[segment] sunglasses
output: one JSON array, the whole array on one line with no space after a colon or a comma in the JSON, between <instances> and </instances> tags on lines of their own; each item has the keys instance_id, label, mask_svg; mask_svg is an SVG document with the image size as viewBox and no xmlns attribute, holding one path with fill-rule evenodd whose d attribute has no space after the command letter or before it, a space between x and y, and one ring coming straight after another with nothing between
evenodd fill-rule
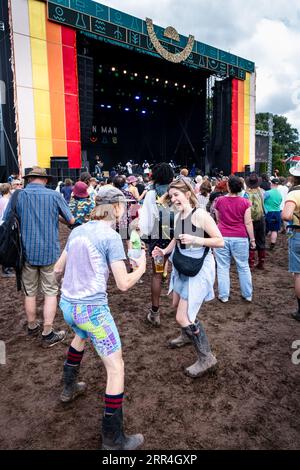
<instances>
[{"instance_id":1,"label":"sunglasses","mask_svg":"<svg viewBox=\"0 0 300 470\"><path fill-rule=\"evenodd\" d=\"M177 176L173 182L174 183L180 182L180 181L184 182L189 189L193 191L193 187L192 186L189 178L182 175Z\"/></svg>"}]
</instances>

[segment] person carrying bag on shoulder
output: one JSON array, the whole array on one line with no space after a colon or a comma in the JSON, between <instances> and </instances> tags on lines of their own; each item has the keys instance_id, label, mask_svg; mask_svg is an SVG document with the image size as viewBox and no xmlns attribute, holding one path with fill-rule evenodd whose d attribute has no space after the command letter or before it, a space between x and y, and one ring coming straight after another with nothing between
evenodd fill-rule
<instances>
[{"instance_id":1,"label":"person carrying bag on shoulder","mask_svg":"<svg viewBox=\"0 0 300 470\"><path fill-rule=\"evenodd\" d=\"M190 183L187 178L180 176L170 184L165 199L170 201L177 212L175 223L174 237L165 249L156 246L151 254L154 258L160 255L165 256L171 253L170 260L173 265L170 282L169 293L173 292L173 308L177 309L176 320L181 327L181 333L179 337L173 340L169 344L172 349L192 343L196 351L198 358L193 365L185 369L185 373L192 378L199 377L216 366L217 361L211 350L208 339L202 324L196 317L203 302L214 299L215 264L211 248L224 247L224 242L222 236L213 219L207 212L199 207L197 198Z\"/></svg>"}]
</instances>

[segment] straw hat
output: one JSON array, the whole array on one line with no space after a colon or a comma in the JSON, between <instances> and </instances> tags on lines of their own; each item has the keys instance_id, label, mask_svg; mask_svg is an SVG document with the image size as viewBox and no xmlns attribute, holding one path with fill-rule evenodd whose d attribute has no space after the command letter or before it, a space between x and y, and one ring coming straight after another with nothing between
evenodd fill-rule
<instances>
[{"instance_id":1,"label":"straw hat","mask_svg":"<svg viewBox=\"0 0 300 470\"><path fill-rule=\"evenodd\" d=\"M52 176L47 174L47 170L38 166L33 166L29 173L23 176L23 177L25 180L30 177L45 178L50 182L52 180Z\"/></svg>"}]
</instances>

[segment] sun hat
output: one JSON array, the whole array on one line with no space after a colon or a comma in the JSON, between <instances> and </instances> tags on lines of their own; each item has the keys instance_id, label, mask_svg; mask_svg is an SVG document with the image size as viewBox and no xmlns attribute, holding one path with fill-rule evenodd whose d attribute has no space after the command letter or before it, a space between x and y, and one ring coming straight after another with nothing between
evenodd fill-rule
<instances>
[{"instance_id":1,"label":"sun hat","mask_svg":"<svg viewBox=\"0 0 300 470\"><path fill-rule=\"evenodd\" d=\"M126 203L126 199L123 193L118 188L112 187L104 187L99 190L97 195L95 199L96 205L96 206L101 205L107 204L122 203Z\"/></svg>"},{"instance_id":2,"label":"sun hat","mask_svg":"<svg viewBox=\"0 0 300 470\"><path fill-rule=\"evenodd\" d=\"M89 197L89 195L87 191L88 187L85 182L80 181L76 183L73 189L73 196L80 198L85 198Z\"/></svg>"},{"instance_id":3,"label":"sun hat","mask_svg":"<svg viewBox=\"0 0 300 470\"><path fill-rule=\"evenodd\" d=\"M47 174L47 170L38 166L33 166L30 171L22 177L25 179L25 180L30 177L47 178L49 183L52 179L52 176Z\"/></svg>"},{"instance_id":4,"label":"sun hat","mask_svg":"<svg viewBox=\"0 0 300 470\"><path fill-rule=\"evenodd\" d=\"M300 176L300 160L294 167L290 168L289 173L294 176Z\"/></svg>"},{"instance_id":5,"label":"sun hat","mask_svg":"<svg viewBox=\"0 0 300 470\"><path fill-rule=\"evenodd\" d=\"M254 189L259 187L259 179L256 173L253 173L249 175L249 176L246 180L246 184L250 189Z\"/></svg>"},{"instance_id":6,"label":"sun hat","mask_svg":"<svg viewBox=\"0 0 300 470\"><path fill-rule=\"evenodd\" d=\"M132 175L133 176L129 176L127 179L127 183L131 184L138 181L136 177Z\"/></svg>"}]
</instances>

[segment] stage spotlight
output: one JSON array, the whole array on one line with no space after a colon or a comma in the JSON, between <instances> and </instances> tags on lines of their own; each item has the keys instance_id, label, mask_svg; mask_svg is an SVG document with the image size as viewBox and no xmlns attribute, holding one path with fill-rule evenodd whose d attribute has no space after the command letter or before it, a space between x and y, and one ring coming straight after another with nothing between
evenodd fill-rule
<instances>
[{"instance_id":1,"label":"stage spotlight","mask_svg":"<svg viewBox=\"0 0 300 470\"><path fill-rule=\"evenodd\" d=\"M127 112L131 111L130 110L127 106L124 110Z\"/></svg>"},{"instance_id":2,"label":"stage spotlight","mask_svg":"<svg viewBox=\"0 0 300 470\"><path fill-rule=\"evenodd\" d=\"M156 78L156 82L159 82L159 78Z\"/></svg>"},{"instance_id":3,"label":"stage spotlight","mask_svg":"<svg viewBox=\"0 0 300 470\"><path fill-rule=\"evenodd\" d=\"M135 100L140 100L140 96L136 95L135 98Z\"/></svg>"},{"instance_id":4,"label":"stage spotlight","mask_svg":"<svg viewBox=\"0 0 300 470\"><path fill-rule=\"evenodd\" d=\"M103 104L101 104L100 107L103 108L106 106Z\"/></svg>"},{"instance_id":5,"label":"stage spotlight","mask_svg":"<svg viewBox=\"0 0 300 470\"><path fill-rule=\"evenodd\" d=\"M125 69L123 72L126 76L127 72Z\"/></svg>"},{"instance_id":6,"label":"stage spotlight","mask_svg":"<svg viewBox=\"0 0 300 470\"><path fill-rule=\"evenodd\" d=\"M134 73L134 76L137 77L139 75L136 73Z\"/></svg>"},{"instance_id":7,"label":"stage spotlight","mask_svg":"<svg viewBox=\"0 0 300 470\"><path fill-rule=\"evenodd\" d=\"M166 79L165 84L168 84L168 80L167 81Z\"/></svg>"},{"instance_id":8,"label":"stage spotlight","mask_svg":"<svg viewBox=\"0 0 300 470\"><path fill-rule=\"evenodd\" d=\"M110 109L111 109L112 106L111 105L107 105L107 108Z\"/></svg>"},{"instance_id":9,"label":"stage spotlight","mask_svg":"<svg viewBox=\"0 0 300 470\"><path fill-rule=\"evenodd\" d=\"M178 85L177 81L175 84L175 87L179 86Z\"/></svg>"},{"instance_id":10,"label":"stage spotlight","mask_svg":"<svg viewBox=\"0 0 300 470\"><path fill-rule=\"evenodd\" d=\"M147 76L146 74L145 79L148 80L149 78L148 74Z\"/></svg>"},{"instance_id":11,"label":"stage spotlight","mask_svg":"<svg viewBox=\"0 0 300 470\"><path fill-rule=\"evenodd\" d=\"M114 72L117 70L115 69L117 68L113 67L110 69Z\"/></svg>"},{"instance_id":12,"label":"stage spotlight","mask_svg":"<svg viewBox=\"0 0 300 470\"><path fill-rule=\"evenodd\" d=\"M146 110L142 110L141 112L142 114L146 114Z\"/></svg>"},{"instance_id":13,"label":"stage spotlight","mask_svg":"<svg viewBox=\"0 0 300 470\"><path fill-rule=\"evenodd\" d=\"M183 88L186 88L186 85L184 83Z\"/></svg>"},{"instance_id":14,"label":"stage spotlight","mask_svg":"<svg viewBox=\"0 0 300 470\"><path fill-rule=\"evenodd\" d=\"M153 103L157 103L159 101L157 99L153 99Z\"/></svg>"}]
</instances>

